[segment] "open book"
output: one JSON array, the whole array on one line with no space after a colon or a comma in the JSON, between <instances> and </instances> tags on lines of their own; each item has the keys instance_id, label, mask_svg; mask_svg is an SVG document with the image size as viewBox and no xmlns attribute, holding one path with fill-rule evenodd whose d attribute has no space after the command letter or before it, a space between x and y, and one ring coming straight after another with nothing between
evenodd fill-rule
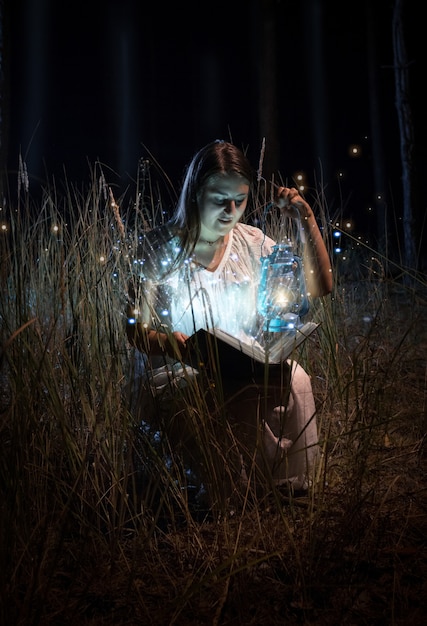
<instances>
[{"instance_id":1,"label":"open book","mask_svg":"<svg viewBox=\"0 0 427 626\"><path fill-rule=\"evenodd\" d=\"M254 340L248 343L241 340L220 329L215 328L208 330L200 329L187 340L187 352L185 360L197 369L204 367L214 373L235 378L246 378L251 375L261 375L266 366L270 367L280 367L280 364L290 358L297 347L318 328L319 324L312 322L308 322L291 333L271 333L266 349Z\"/></svg>"}]
</instances>

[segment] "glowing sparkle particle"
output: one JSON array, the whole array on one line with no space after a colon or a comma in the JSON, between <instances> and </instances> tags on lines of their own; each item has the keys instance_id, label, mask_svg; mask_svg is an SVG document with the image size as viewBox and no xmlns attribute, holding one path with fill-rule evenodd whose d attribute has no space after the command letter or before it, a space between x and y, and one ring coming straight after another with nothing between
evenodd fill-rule
<instances>
[{"instance_id":1,"label":"glowing sparkle particle","mask_svg":"<svg viewBox=\"0 0 427 626\"><path fill-rule=\"evenodd\" d=\"M299 171L301 172L296 172L293 177L299 190L303 192L306 188L307 181L307 177L305 172Z\"/></svg>"},{"instance_id":2,"label":"glowing sparkle particle","mask_svg":"<svg viewBox=\"0 0 427 626\"><path fill-rule=\"evenodd\" d=\"M352 157L360 157L361 155L361 149L360 145L359 145L354 144L349 147L349 155Z\"/></svg>"}]
</instances>

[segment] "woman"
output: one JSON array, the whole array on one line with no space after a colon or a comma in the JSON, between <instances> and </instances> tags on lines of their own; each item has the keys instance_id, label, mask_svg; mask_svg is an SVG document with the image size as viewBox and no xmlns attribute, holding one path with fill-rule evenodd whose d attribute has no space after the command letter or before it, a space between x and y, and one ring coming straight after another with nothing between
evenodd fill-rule
<instances>
[{"instance_id":1,"label":"woman","mask_svg":"<svg viewBox=\"0 0 427 626\"><path fill-rule=\"evenodd\" d=\"M222 141L214 141L197 152L188 167L175 212L168 223L147 233L144 237L138 258L128 313L127 333L130 343L146 356L146 388L156 397L161 391L171 398L170 390L184 386L187 390L198 377L198 372L186 366L186 340L200 328L220 328L244 341L262 340L262 321L257 312L257 297L262 257L269 255L275 242L260 229L243 222L253 185L253 169L245 156L235 145ZM317 433L314 400L309 377L297 363L285 363L279 377L266 383L259 380L242 381L226 379L221 390L228 417L226 427L235 438L244 466L240 475L248 479L255 468L278 483L284 482L298 489L306 489L316 456ZM284 215L301 221L305 241L304 268L309 295L315 297L328 294L332 288L332 276L329 256L312 210L295 188L278 187L274 201ZM182 416L187 412L174 408L163 425L175 445L184 441L183 448L193 453L200 438L192 431L195 421ZM213 416L219 402L212 401Z\"/></svg>"}]
</instances>

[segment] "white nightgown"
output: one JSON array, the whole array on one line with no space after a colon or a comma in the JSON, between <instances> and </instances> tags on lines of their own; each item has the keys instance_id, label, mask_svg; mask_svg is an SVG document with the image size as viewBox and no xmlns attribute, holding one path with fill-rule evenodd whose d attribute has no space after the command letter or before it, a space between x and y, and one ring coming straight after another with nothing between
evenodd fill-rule
<instances>
[{"instance_id":1,"label":"white nightgown","mask_svg":"<svg viewBox=\"0 0 427 626\"><path fill-rule=\"evenodd\" d=\"M157 238L149 235L143 243L141 257L136 266L142 290L136 296L136 320L156 328L182 332L190 336L200 328L220 328L243 341L252 342L261 338L262 321L257 314L257 295L261 266L261 257L270 254L275 243L258 228L239 222L230 233L221 262L214 271L209 271L190 259L168 275L167 270L176 253L177 239L163 235ZM267 461L276 482L292 483L295 489L304 489L312 476L314 463L318 450L314 400L309 376L296 362L292 362L290 395L286 408L277 407L262 423L263 458ZM158 394L169 388L172 379L178 386L184 372L181 364L162 357L151 357L150 366L145 373L145 385L148 378L152 393ZM232 409L241 415L233 415L242 424L246 419L252 426L256 416L248 416L248 411L255 410L253 398L245 398L242 394L241 411L237 402ZM186 368L185 379L192 375L197 376L197 371ZM164 276L160 281L156 278L160 275Z\"/></svg>"}]
</instances>

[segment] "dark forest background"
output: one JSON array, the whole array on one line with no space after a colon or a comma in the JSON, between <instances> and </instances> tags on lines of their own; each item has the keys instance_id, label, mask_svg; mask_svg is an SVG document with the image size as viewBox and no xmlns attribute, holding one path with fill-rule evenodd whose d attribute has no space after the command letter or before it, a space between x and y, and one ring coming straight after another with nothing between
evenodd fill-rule
<instances>
[{"instance_id":1,"label":"dark forest background","mask_svg":"<svg viewBox=\"0 0 427 626\"><path fill-rule=\"evenodd\" d=\"M54 0L4 0L0 3L2 22L2 74L1 127L2 171L7 173L10 189L14 188L20 154L25 162L34 188L49 177L81 181L89 178L89 164L99 161L112 170L121 193L133 185L140 159L151 154L178 187L186 163L198 147L215 138L231 139L246 149L255 166L265 137L264 175L279 172L290 184L296 172L304 172L309 187L323 188L332 213L353 220L355 230L381 239L385 226L404 237L404 185L409 186L402 170L402 138L397 108L394 22L397 4L406 51L404 72L409 90L403 94L411 120L411 206L418 235L423 231L424 191L419 179L426 166L426 126L421 90L426 66L421 52L423 36L419 5L413 0L350 1L343 3L315 0L236 0L212 2L165 3L105 0L58 2Z\"/></svg>"}]
</instances>

